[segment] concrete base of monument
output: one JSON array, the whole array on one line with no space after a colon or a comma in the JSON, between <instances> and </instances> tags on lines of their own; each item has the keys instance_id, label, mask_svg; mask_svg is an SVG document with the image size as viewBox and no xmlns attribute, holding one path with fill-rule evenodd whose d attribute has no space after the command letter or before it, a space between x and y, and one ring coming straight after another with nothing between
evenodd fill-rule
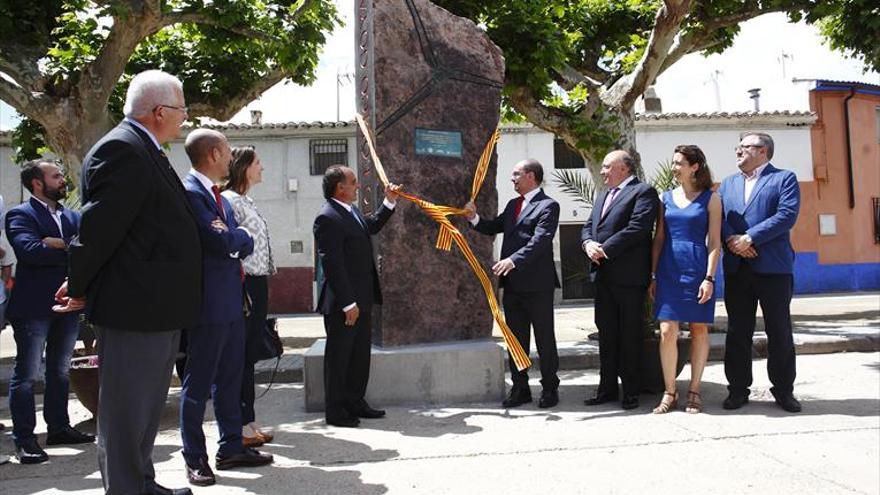
<instances>
[{"instance_id":1,"label":"concrete base of monument","mask_svg":"<svg viewBox=\"0 0 880 495\"><path fill-rule=\"evenodd\" d=\"M436 405L502 401L505 391L506 352L498 343L488 340L415 345L384 348L376 346L372 348L370 377L366 397L371 406L378 408L388 405ZM308 412L324 411L323 363L326 339L319 339L304 354L305 407Z\"/></svg>"}]
</instances>

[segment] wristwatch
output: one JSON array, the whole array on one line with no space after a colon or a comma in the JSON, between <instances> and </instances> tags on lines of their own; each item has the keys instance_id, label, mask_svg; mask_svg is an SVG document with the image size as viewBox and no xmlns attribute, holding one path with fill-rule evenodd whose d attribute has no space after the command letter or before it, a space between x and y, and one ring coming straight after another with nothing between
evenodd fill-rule
<instances>
[{"instance_id":1,"label":"wristwatch","mask_svg":"<svg viewBox=\"0 0 880 495\"><path fill-rule=\"evenodd\" d=\"M714 276L710 275L706 275L704 279L706 281L708 281L714 284L715 283L715 279Z\"/></svg>"}]
</instances>

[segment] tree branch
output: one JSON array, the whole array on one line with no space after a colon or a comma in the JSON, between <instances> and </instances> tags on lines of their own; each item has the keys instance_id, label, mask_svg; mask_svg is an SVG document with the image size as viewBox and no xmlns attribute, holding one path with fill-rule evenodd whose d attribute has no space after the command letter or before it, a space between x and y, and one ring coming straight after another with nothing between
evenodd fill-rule
<instances>
[{"instance_id":1,"label":"tree branch","mask_svg":"<svg viewBox=\"0 0 880 495\"><path fill-rule=\"evenodd\" d=\"M260 79L252 86L243 90L236 94L226 96L222 103L206 102L189 102L189 113L193 116L204 116L213 118L220 121L225 121L229 120L244 107L274 85L282 81L290 75L282 69L276 69Z\"/></svg>"},{"instance_id":2,"label":"tree branch","mask_svg":"<svg viewBox=\"0 0 880 495\"><path fill-rule=\"evenodd\" d=\"M693 0L665 0L663 6L658 9L651 34L643 55L635 69L632 73L620 79L606 92L604 100L611 106L622 108L630 108L635 101L654 80L674 41L680 29L682 22L690 10Z\"/></svg>"},{"instance_id":3,"label":"tree branch","mask_svg":"<svg viewBox=\"0 0 880 495\"><path fill-rule=\"evenodd\" d=\"M173 12L162 16L159 25L159 29L169 26L181 23L189 23L214 27L249 38L257 39L265 41L276 42L283 41L278 38L267 35L265 32L242 25L230 25L224 24L212 17L204 9L199 11L181 12Z\"/></svg>"},{"instance_id":4,"label":"tree branch","mask_svg":"<svg viewBox=\"0 0 880 495\"><path fill-rule=\"evenodd\" d=\"M92 104L106 104L120 78L131 55L144 38L158 30L155 26L161 14L159 3L144 2L136 7L129 2L129 11L123 14L114 16L111 30L100 52L93 62L87 65L83 70L83 76L76 85L84 106Z\"/></svg>"},{"instance_id":5,"label":"tree branch","mask_svg":"<svg viewBox=\"0 0 880 495\"><path fill-rule=\"evenodd\" d=\"M11 82L4 77L0 77L0 99L9 104L19 112L25 114L33 102L32 97L29 92L20 86ZM4 71L1 63L0 65L0 71Z\"/></svg>"},{"instance_id":6,"label":"tree branch","mask_svg":"<svg viewBox=\"0 0 880 495\"><path fill-rule=\"evenodd\" d=\"M591 94L598 91L602 86L602 82L596 80L581 72L569 65L566 65L554 71L559 77L557 81L564 89L569 90L580 84L585 85L589 90Z\"/></svg>"},{"instance_id":7,"label":"tree branch","mask_svg":"<svg viewBox=\"0 0 880 495\"><path fill-rule=\"evenodd\" d=\"M686 55L692 53L704 50L721 42L713 38L717 30L732 26L764 14L784 11L783 6L765 8L755 7L746 9L740 12L716 18L706 23L702 29L683 35L679 35L659 69L658 76Z\"/></svg>"}]
</instances>

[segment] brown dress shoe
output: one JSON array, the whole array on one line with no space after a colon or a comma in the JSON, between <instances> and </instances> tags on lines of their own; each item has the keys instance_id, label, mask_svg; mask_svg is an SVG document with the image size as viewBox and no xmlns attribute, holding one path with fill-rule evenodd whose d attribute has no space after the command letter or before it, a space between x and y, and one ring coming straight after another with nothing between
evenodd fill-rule
<instances>
[{"instance_id":1,"label":"brown dress shoe","mask_svg":"<svg viewBox=\"0 0 880 495\"><path fill-rule=\"evenodd\" d=\"M254 436L243 436L242 439L243 446L246 448L253 448L261 446L265 443L264 436L258 434Z\"/></svg>"}]
</instances>

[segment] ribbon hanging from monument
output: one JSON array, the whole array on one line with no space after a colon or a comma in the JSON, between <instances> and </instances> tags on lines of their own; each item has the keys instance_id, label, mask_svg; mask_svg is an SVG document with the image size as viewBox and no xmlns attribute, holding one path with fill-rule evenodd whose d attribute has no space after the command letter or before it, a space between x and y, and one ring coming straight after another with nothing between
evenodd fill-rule
<instances>
[{"instance_id":1,"label":"ribbon hanging from monument","mask_svg":"<svg viewBox=\"0 0 880 495\"><path fill-rule=\"evenodd\" d=\"M440 225L436 247L450 252L453 241L457 245L480 282L494 318L501 330L503 338L518 370L523 370L531 367L531 361L506 323L488 277L462 234L448 219L449 215L466 215L465 209L433 204L411 194L400 191L399 196L416 204L429 216ZM475 201L487 173L493 150L499 138L499 132L497 128L483 151L474 175L470 201ZM390 183L374 147L372 135L364 119L360 114L356 114L357 121L369 150L378 177L384 187Z\"/></svg>"}]
</instances>

